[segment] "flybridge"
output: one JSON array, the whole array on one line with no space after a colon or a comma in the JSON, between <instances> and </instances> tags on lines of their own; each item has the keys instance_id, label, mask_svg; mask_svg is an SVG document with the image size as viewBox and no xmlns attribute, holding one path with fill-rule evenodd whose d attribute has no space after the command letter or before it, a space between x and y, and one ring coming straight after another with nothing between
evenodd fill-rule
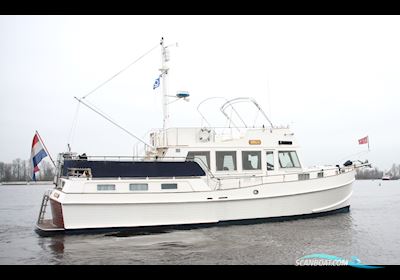
<instances>
[{"instance_id":1,"label":"flybridge","mask_svg":"<svg viewBox=\"0 0 400 280\"><path fill-rule=\"evenodd\" d=\"M173 127L165 130L155 130L150 133L150 142L152 146L157 147L190 146L200 146L205 147L210 146L259 146L272 148L281 145L292 145L293 147L297 147L296 141L293 134L288 134L289 129L285 128L274 128L270 129L264 128L240 128L240 133L228 127L179 127L177 128Z\"/></svg>"}]
</instances>

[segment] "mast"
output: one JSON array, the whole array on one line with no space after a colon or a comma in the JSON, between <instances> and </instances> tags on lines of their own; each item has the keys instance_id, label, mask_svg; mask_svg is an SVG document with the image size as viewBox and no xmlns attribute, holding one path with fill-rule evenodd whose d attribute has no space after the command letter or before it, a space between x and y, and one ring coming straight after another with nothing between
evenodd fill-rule
<instances>
[{"instance_id":1,"label":"mast","mask_svg":"<svg viewBox=\"0 0 400 280\"><path fill-rule=\"evenodd\" d=\"M162 90L163 94L162 98L163 110L163 127L164 131L167 128L168 124L169 115L168 108L167 84L167 78L169 67L168 69L167 63L169 60L169 53L168 46L164 46L164 38L162 37L160 42L161 48L162 62L162 66L160 70L162 78Z\"/></svg>"}]
</instances>

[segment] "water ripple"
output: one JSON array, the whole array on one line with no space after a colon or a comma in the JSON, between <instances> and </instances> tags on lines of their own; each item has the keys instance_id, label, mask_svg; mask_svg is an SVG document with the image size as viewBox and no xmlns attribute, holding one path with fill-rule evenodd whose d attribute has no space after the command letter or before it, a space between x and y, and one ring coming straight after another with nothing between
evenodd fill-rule
<instances>
[{"instance_id":1,"label":"water ripple","mask_svg":"<svg viewBox=\"0 0 400 280\"><path fill-rule=\"evenodd\" d=\"M203 228L187 230L173 230L146 232L120 231L104 234L71 235L41 238L33 231L43 192L49 186L23 187L0 187L0 264L215 264L295 264L296 259L309 254L321 253L338 256L347 259L356 256L365 264L398 264L400 260L400 238L398 232L400 221L397 215L400 211L400 182L387 182L379 186L377 181L355 181L351 212L318 218L249 225Z\"/></svg>"}]
</instances>

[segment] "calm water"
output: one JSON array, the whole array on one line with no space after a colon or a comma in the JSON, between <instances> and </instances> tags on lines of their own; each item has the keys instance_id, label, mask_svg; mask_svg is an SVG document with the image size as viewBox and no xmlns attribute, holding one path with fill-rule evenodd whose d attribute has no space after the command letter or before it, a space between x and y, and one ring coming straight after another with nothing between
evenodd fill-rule
<instances>
[{"instance_id":1,"label":"calm water","mask_svg":"<svg viewBox=\"0 0 400 280\"><path fill-rule=\"evenodd\" d=\"M295 264L296 259L308 254L321 253L334 255L349 259L355 255L365 264L400 264L400 181L355 181L350 213L346 213L310 219L260 224L171 231L163 233L119 237L115 235L105 234L75 235L52 237L39 237L33 230L38 214L43 193L53 186L0 186L0 264L291 264Z\"/></svg>"}]
</instances>

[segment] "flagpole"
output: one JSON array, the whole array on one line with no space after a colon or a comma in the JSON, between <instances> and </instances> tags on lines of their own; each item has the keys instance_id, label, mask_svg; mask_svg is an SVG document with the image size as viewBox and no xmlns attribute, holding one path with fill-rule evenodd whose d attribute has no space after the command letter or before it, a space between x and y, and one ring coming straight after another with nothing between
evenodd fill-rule
<instances>
[{"instance_id":1,"label":"flagpole","mask_svg":"<svg viewBox=\"0 0 400 280\"><path fill-rule=\"evenodd\" d=\"M49 156L49 157L51 160L55 168L56 167L57 167L51 156L40 135L37 130L35 131L44 147L46 151Z\"/></svg>"}]
</instances>

